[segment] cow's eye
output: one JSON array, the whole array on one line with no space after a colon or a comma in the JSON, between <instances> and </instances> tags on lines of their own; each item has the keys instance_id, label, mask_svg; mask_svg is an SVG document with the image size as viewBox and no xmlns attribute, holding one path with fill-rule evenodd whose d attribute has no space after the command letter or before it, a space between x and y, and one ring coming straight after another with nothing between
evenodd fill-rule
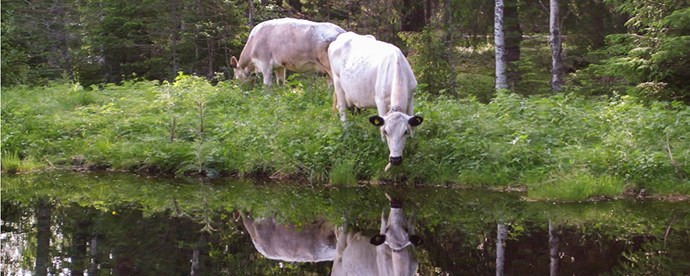
<instances>
[{"instance_id":1,"label":"cow's eye","mask_svg":"<svg viewBox=\"0 0 690 276\"><path fill-rule=\"evenodd\" d=\"M383 130L383 134L386 135L388 134L386 130Z\"/></svg>"},{"instance_id":2,"label":"cow's eye","mask_svg":"<svg viewBox=\"0 0 690 276\"><path fill-rule=\"evenodd\" d=\"M406 130L404 134L407 135L409 135L410 131L408 130Z\"/></svg>"}]
</instances>

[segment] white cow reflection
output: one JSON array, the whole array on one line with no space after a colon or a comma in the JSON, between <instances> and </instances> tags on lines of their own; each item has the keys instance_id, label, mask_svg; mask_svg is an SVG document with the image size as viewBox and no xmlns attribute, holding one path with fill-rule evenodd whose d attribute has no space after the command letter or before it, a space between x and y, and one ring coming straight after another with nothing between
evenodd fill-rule
<instances>
[{"instance_id":1,"label":"white cow reflection","mask_svg":"<svg viewBox=\"0 0 690 276\"><path fill-rule=\"evenodd\" d=\"M327 222L322 220L309 224L298 227L294 225L284 225L276 223L275 218L253 219L246 215L242 215L243 223L249 234L256 249L268 259L279 260L291 262L311 262L332 261L336 256L336 236L334 232L334 226Z\"/></svg>"},{"instance_id":2,"label":"white cow reflection","mask_svg":"<svg viewBox=\"0 0 690 276\"><path fill-rule=\"evenodd\" d=\"M418 263L414 248L422 242L421 238L414 234L414 218L406 219L400 201L389 198L390 202L390 209L388 219L382 211L380 231L375 235L367 235L362 232L347 231L345 227L336 227L328 222L321 220L300 227L277 224L274 218L259 219L255 220L246 215L242 216L243 222L257 250L269 259L297 262L310 262L333 261L332 275L413 275L417 272Z\"/></svg>"}]
</instances>

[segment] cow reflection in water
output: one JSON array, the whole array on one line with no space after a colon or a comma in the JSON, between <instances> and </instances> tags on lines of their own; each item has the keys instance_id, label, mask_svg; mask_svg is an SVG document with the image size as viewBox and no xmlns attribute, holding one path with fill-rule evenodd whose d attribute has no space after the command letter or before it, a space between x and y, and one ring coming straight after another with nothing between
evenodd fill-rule
<instances>
[{"instance_id":1,"label":"cow reflection in water","mask_svg":"<svg viewBox=\"0 0 690 276\"><path fill-rule=\"evenodd\" d=\"M256 250L269 259L293 262L313 262L330 261L336 258L336 236L334 232L334 226L326 221L319 221L299 227L292 225L287 225L277 224L274 218L253 219L246 215L242 215L243 224L249 233Z\"/></svg>"},{"instance_id":2,"label":"cow reflection in water","mask_svg":"<svg viewBox=\"0 0 690 276\"><path fill-rule=\"evenodd\" d=\"M243 214L243 222L257 250L269 259L297 262L310 262L333 261L332 275L413 275L417 272L418 263L414 248L422 242L421 238L414 234L414 226L413 217L406 219L400 201L389 198L390 202L390 211L387 219L382 211L380 230L378 234L370 236L360 232L347 231L345 227L336 227L326 221L319 221L299 227L277 224L273 218L254 220Z\"/></svg>"}]
</instances>

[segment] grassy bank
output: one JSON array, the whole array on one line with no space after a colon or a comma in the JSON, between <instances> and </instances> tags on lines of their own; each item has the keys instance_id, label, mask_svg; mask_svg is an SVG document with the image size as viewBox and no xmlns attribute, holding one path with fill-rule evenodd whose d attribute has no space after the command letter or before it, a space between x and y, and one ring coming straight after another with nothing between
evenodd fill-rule
<instances>
[{"instance_id":1,"label":"grassy bank","mask_svg":"<svg viewBox=\"0 0 690 276\"><path fill-rule=\"evenodd\" d=\"M276 88L271 92L244 89L232 83L222 81L215 86L200 78L181 75L175 83L136 82L85 89L75 84L59 84L33 88L22 86L2 89L2 170L8 172L55 168L80 168L124 170L151 173L263 176L304 179L314 184L354 185L357 180L389 181L399 183L444 184L463 186L526 186L531 198L582 199L597 196L619 196L625 193L643 191L656 194L690 194L690 107L663 103L641 104L632 98L594 99L562 94L546 97L525 98L509 94L499 94L490 104L447 98L426 99L423 94L416 97L416 112L426 119L406 145L404 165L384 173L388 149L381 141L377 130L366 119L376 111L366 110L360 114L348 114L351 124L345 130L331 109L331 90L324 79L292 80L289 88Z\"/></svg>"}]
</instances>

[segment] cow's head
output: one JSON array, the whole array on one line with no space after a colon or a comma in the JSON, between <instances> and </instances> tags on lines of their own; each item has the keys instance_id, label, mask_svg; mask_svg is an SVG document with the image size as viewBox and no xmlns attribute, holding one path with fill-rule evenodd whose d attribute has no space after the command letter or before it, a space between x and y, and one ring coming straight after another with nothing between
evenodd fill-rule
<instances>
[{"instance_id":1,"label":"cow's head","mask_svg":"<svg viewBox=\"0 0 690 276\"><path fill-rule=\"evenodd\" d=\"M234 79L236 79L242 82L247 82L249 78L251 72L246 68L242 68L239 63L236 57L232 56L230 62L230 64L233 69Z\"/></svg>"},{"instance_id":2,"label":"cow's head","mask_svg":"<svg viewBox=\"0 0 690 276\"><path fill-rule=\"evenodd\" d=\"M410 245L419 245L423 242L419 236L415 235L414 228L414 216L410 216L409 220L406 219L402 208L402 202L396 199L392 199L388 194L386 194L390 202L390 212L388 218L385 217L385 212L382 212L381 221L381 225L379 234L374 236L370 239L370 243L377 246L384 244L388 245L393 251L399 251Z\"/></svg>"},{"instance_id":3,"label":"cow's head","mask_svg":"<svg viewBox=\"0 0 690 276\"><path fill-rule=\"evenodd\" d=\"M395 111L383 117L377 116L373 116L369 118L370 123L380 128L381 132L382 138L387 144L389 148L389 163L395 165L401 165L403 158L403 149L407 138L412 132L413 128L419 125L423 122L423 118L419 116L411 116L404 113Z\"/></svg>"}]
</instances>

